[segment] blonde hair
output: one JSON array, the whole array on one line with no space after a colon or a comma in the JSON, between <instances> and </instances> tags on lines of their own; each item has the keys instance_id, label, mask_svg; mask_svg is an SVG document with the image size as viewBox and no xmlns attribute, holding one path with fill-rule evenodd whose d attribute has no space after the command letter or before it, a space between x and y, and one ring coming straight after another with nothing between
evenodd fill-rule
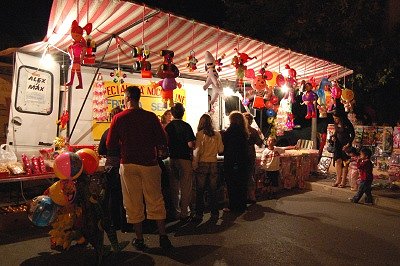
<instances>
[{"instance_id":1,"label":"blonde hair","mask_svg":"<svg viewBox=\"0 0 400 266\"><path fill-rule=\"evenodd\" d=\"M211 117L209 114L204 114L200 117L198 127L197 126L197 131L199 131L203 130L204 134L210 137L214 136L215 135Z\"/></svg>"}]
</instances>

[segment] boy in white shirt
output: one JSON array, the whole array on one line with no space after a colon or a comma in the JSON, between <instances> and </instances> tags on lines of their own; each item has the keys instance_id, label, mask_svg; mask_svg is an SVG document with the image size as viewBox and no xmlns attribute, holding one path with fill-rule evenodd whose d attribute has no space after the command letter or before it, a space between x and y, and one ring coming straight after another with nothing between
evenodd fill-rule
<instances>
[{"instance_id":1,"label":"boy in white shirt","mask_svg":"<svg viewBox=\"0 0 400 266\"><path fill-rule=\"evenodd\" d=\"M276 142L276 138L270 136L267 140L267 148L263 151L261 159L261 166L264 171L265 169L265 180L264 182L266 186L266 191L268 194L268 198L275 198L276 193L279 187L279 178L280 174L281 164L280 156L288 149L294 149L297 147L295 146L279 147L275 147Z\"/></svg>"}]
</instances>

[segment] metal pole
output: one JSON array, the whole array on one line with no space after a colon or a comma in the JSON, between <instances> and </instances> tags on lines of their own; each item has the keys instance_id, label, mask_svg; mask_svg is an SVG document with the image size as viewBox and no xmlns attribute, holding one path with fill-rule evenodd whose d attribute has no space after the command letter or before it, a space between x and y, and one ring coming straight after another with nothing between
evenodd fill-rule
<instances>
[{"instance_id":1,"label":"metal pole","mask_svg":"<svg viewBox=\"0 0 400 266\"><path fill-rule=\"evenodd\" d=\"M317 118L312 118L311 133L311 139L313 142L313 147L311 148L316 149L317 149ZM314 103L315 111L316 109L316 103Z\"/></svg>"},{"instance_id":2,"label":"metal pole","mask_svg":"<svg viewBox=\"0 0 400 266\"><path fill-rule=\"evenodd\" d=\"M72 129L70 135L69 134L69 138L70 140L72 136L83 109L88 97L93 85L95 80L104 60L105 56L107 53L110 46L112 40L115 36L114 34L109 40L109 42L104 54L99 65L98 66L94 75L88 91L84 100L82 104L79 112Z\"/></svg>"}]
</instances>

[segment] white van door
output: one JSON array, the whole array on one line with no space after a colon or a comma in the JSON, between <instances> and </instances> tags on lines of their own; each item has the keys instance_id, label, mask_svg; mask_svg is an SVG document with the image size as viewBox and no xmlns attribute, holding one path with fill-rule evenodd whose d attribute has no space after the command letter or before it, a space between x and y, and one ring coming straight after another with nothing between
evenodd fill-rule
<instances>
[{"instance_id":1,"label":"white van door","mask_svg":"<svg viewBox=\"0 0 400 266\"><path fill-rule=\"evenodd\" d=\"M12 88L10 114L7 137L7 143L13 146L15 150L18 154L25 153L31 154L36 153L42 148L52 146L54 138L57 136L57 122L59 114L60 66L57 62L41 62L40 58L17 52L16 54Z\"/></svg>"}]
</instances>

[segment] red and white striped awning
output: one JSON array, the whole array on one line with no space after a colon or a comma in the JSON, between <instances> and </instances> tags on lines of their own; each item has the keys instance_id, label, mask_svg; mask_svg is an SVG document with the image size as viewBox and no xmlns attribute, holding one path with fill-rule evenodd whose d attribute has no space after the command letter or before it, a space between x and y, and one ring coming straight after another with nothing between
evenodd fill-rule
<instances>
[{"instance_id":1,"label":"red and white striped awning","mask_svg":"<svg viewBox=\"0 0 400 266\"><path fill-rule=\"evenodd\" d=\"M150 48L151 54L149 60L154 71L164 60L159 54L160 49L168 49L175 52L174 62L182 74L195 78L205 78L206 74L204 67L206 51L210 51L216 59L225 54L222 71L218 73L221 79L235 80L235 68L230 65L232 58L236 55L235 48L239 51L257 59L250 60L246 65L257 72L264 64L268 63L267 70L279 72L285 69L285 64L296 70L298 79L303 79L307 80L312 77L318 80L325 76L330 76L335 79L351 74L352 70L337 64L271 45L221 29L134 3L115 0L54 0L51 11L47 33L43 41L22 47L21 51L33 53L43 53L47 46L51 54L59 51L55 48L65 51L72 42L70 35L70 28L73 20L78 20L80 27L84 26L89 22L93 24L92 38L97 42L96 63L102 60L105 63L127 67L131 66L136 59L131 56L132 46L142 47L143 43ZM198 69L192 72L186 67L187 59L193 49L198 60ZM119 47L115 37L120 38Z\"/></svg>"}]
</instances>

